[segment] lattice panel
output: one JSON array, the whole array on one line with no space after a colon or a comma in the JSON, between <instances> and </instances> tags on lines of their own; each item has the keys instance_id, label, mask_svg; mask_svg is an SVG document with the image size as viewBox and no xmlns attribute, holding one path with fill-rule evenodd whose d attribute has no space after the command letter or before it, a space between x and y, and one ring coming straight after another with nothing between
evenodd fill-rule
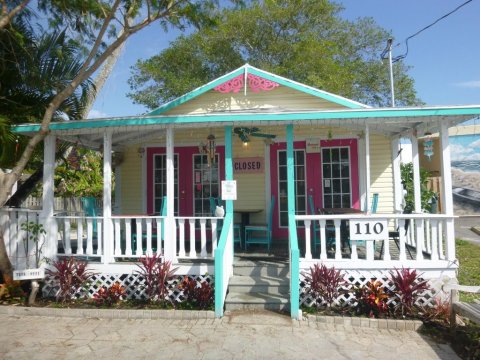
<instances>
[{"instance_id":1,"label":"lattice panel","mask_svg":"<svg viewBox=\"0 0 480 360\"><path fill-rule=\"evenodd\" d=\"M361 272L352 270L354 271L342 271L345 275L345 279L347 280L347 284L343 289L344 291L333 303L338 306L356 306L357 304L354 294L354 289L357 287L361 287L368 283L368 281L379 281L387 288L391 290L393 289L393 284L388 279L387 275L378 271L367 272L367 276L364 270ZM416 304L420 306L434 306L435 304L436 298L445 296L441 291L437 290L433 280L428 280L432 287L432 288L420 294ZM307 292L303 274L301 274L300 289L300 304L309 307L315 306L315 301ZM394 305L398 304L394 299L390 299L388 303ZM324 302L318 305L326 305Z\"/></svg>"},{"instance_id":2,"label":"lattice panel","mask_svg":"<svg viewBox=\"0 0 480 360\"><path fill-rule=\"evenodd\" d=\"M90 284L87 288L80 291L75 294L75 298L87 297L92 298L95 293L104 286L109 287L118 281L124 288L128 299L146 300L144 285L144 280L142 276L138 274L96 274L93 278ZM178 276L168 282L168 287L169 297L172 302L182 302L184 298L183 292L178 286L180 282L184 279L184 276ZM58 281L51 278L47 278L42 289L42 293L44 297L55 297L58 291L59 287ZM195 280L198 283L207 282L211 284L213 282L213 278L209 275L192 275L188 278Z\"/></svg>"}]
</instances>

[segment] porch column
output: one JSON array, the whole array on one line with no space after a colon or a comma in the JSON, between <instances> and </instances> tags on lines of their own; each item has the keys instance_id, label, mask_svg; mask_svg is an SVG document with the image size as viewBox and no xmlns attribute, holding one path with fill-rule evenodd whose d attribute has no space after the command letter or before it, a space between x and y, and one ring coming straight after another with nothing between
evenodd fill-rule
<instances>
[{"instance_id":1,"label":"porch column","mask_svg":"<svg viewBox=\"0 0 480 360\"><path fill-rule=\"evenodd\" d=\"M396 138L391 141L392 161L392 167L394 190L394 213L401 213L402 211L401 207L403 198L403 189L401 181L400 157L399 150L400 142L400 138Z\"/></svg>"},{"instance_id":2,"label":"porch column","mask_svg":"<svg viewBox=\"0 0 480 360\"><path fill-rule=\"evenodd\" d=\"M43 252L44 258L53 259L57 256L57 223L54 217L54 181L55 159L55 153L56 137L52 135L47 135L44 140L44 154L43 177L43 185L42 204L41 221L46 232L46 237Z\"/></svg>"},{"instance_id":3,"label":"porch column","mask_svg":"<svg viewBox=\"0 0 480 360\"><path fill-rule=\"evenodd\" d=\"M440 145L442 153L441 160L442 194L442 205L444 213L449 216L453 216L452 180L451 179L451 160L448 133L448 125L443 122L440 125ZM456 257L455 250L455 242L454 223L453 219L447 219L445 228L446 242L446 258L450 261L454 261Z\"/></svg>"},{"instance_id":4,"label":"porch column","mask_svg":"<svg viewBox=\"0 0 480 360\"><path fill-rule=\"evenodd\" d=\"M365 175L366 179L365 178L366 183L365 192L365 197L364 210L368 212L370 208L369 204L370 198L371 175L370 170L370 145L369 132L369 128L368 124L366 124L365 135L365 161L366 171Z\"/></svg>"},{"instance_id":5,"label":"porch column","mask_svg":"<svg viewBox=\"0 0 480 360\"><path fill-rule=\"evenodd\" d=\"M420 175L419 157L418 150L418 140L415 133L412 133L411 139L412 147L413 180L414 196L414 213L422 213L421 200ZM424 230L423 221L419 220L414 222L415 226L416 250L416 260L423 260L424 234Z\"/></svg>"},{"instance_id":6,"label":"porch column","mask_svg":"<svg viewBox=\"0 0 480 360\"><path fill-rule=\"evenodd\" d=\"M233 126L229 125L224 127L225 145L225 178L228 182L228 180L233 180L233 174L232 151L232 127ZM233 200L226 200L226 205L225 214L229 213L233 213Z\"/></svg>"},{"instance_id":7,"label":"porch column","mask_svg":"<svg viewBox=\"0 0 480 360\"><path fill-rule=\"evenodd\" d=\"M112 141L112 135L111 131L105 131L103 137L103 230L103 246L104 250L103 257L103 263L107 264L113 260L113 226L111 217L112 213L111 201L112 185L112 170L111 163Z\"/></svg>"},{"instance_id":8,"label":"porch column","mask_svg":"<svg viewBox=\"0 0 480 360\"><path fill-rule=\"evenodd\" d=\"M166 205L166 218L164 222L165 233L164 248L164 252L165 260L175 262L176 256L176 227L174 215L174 132L173 128L170 124L166 130L166 194L167 198Z\"/></svg>"},{"instance_id":9,"label":"porch column","mask_svg":"<svg viewBox=\"0 0 480 360\"><path fill-rule=\"evenodd\" d=\"M420 177L420 167L419 163L418 144L418 140L415 134L412 134L410 138L412 146L412 154L413 176L414 200L414 213L420 213L422 209L421 208L421 200Z\"/></svg>"}]
</instances>

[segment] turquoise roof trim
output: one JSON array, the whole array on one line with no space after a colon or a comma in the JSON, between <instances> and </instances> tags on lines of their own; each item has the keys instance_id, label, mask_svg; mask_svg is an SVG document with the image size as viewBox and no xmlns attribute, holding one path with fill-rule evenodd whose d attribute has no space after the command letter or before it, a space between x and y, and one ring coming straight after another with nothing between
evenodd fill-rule
<instances>
[{"instance_id":1,"label":"turquoise roof trim","mask_svg":"<svg viewBox=\"0 0 480 360\"><path fill-rule=\"evenodd\" d=\"M370 108L365 105L360 103L340 96L305 85L291 80L256 68L251 66L247 65L248 72L250 73L278 83L284 86L289 87L294 89L331 102L350 108Z\"/></svg>"},{"instance_id":2,"label":"turquoise roof trim","mask_svg":"<svg viewBox=\"0 0 480 360\"><path fill-rule=\"evenodd\" d=\"M158 115L174 108L196 97L201 95L217 86L222 84L235 77L248 72L253 74L278 83L282 85L337 104L351 108L367 108L368 106L349 99L314 88L285 78L265 71L246 64L241 67L206 84L176 99L169 102L146 114L147 115Z\"/></svg>"},{"instance_id":3,"label":"turquoise roof trim","mask_svg":"<svg viewBox=\"0 0 480 360\"><path fill-rule=\"evenodd\" d=\"M127 126L139 126L163 124L181 124L221 122L225 123L234 122L238 123L245 121L288 121L342 119L392 118L441 116L475 116L480 115L480 105L475 106L455 107L433 107L411 108L395 108L339 110L301 112L277 113L225 113L194 115L179 115L171 116L165 115L132 117L64 122L51 123L49 129L53 131L106 128L110 127ZM40 124L26 124L12 127L12 132L21 133L37 132L40 128Z\"/></svg>"},{"instance_id":4,"label":"turquoise roof trim","mask_svg":"<svg viewBox=\"0 0 480 360\"><path fill-rule=\"evenodd\" d=\"M178 106L194 98L235 77L245 73L245 67L243 66L237 69L232 72L222 76L200 87L195 89L188 93L176 99L169 102L146 114L147 115L158 115Z\"/></svg>"}]
</instances>

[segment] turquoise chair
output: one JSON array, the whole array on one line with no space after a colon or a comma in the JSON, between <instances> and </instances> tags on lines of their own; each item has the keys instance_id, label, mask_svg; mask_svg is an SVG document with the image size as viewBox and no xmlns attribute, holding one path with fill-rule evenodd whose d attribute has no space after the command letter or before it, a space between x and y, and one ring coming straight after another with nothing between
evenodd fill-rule
<instances>
[{"instance_id":1,"label":"turquoise chair","mask_svg":"<svg viewBox=\"0 0 480 360\"><path fill-rule=\"evenodd\" d=\"M212 216L216 216L215 215L216 206L223 206L225 210L225 203L219 198L210 197L209 199L210 203L210 209ZM241 237L241 224L234 224L234 229L233 227L234 235L234 244L237 243L241 246L239 247L242 248ZM217 220L217 239L219 239L223 225L223 220L219 220L218 222Z\"/></svg>"},{"instance_id":2,"label":"turquoise chair","mask_svg":"<svg viewBox=\"0 0 480 360\"><path fill-rule=\"evenodd\" d=\"M248 250L248 244L266 244L269 252L272 240L272 230L273 212L275 204L275 197L272 195L271 202L268 217L268 223L264 225L249 225L245 226L245 250Z\"/></svg>"},{"instance_id":3,"label":"turquoise chair","mask_svg":"<svg viewBox=\"0 0 480 360\"><path fill-rule=\"evenodd\" d=\"M94 197L82 197L80 198L83 212L86 217L91 217L95 218L98 216L98 212L96 206L96 198ZM97 223L96 219L93 219L93 238L97 238Z\"/></svg>"}]
</instances>

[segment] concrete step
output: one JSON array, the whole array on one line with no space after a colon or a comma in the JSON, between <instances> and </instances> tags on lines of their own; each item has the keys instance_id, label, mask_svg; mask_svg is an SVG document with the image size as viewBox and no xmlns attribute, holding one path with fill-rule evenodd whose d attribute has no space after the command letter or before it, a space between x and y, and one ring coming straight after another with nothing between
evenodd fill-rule
<instances>
[{"instance_id":1,"label":"concrete step","mask_svg":"<svg viewBox=\"0 0 480 360\"><path fill-rule=\"evenodd\" d=\"M257 261L239 261L235 262L233 272L234 275L242 276L273 277L286 278L289 274L289 266L287 262L278 262L263 260Z\"/></svg>"},{"instance_id":2,"label":"concrete step","mask_svg":"<svg viewBox=\"0 0 480 360\"><path fill-rule=\"evenodd\" d=\"M240 310L257 310L264 309L282 311L290 311L290 305L288 295L282 294L274 294L270 292L244 293L229 292L225 302L225 311Z\"/></svg>"},{"instance_id":3,"label":"concrete step","mask_svg":"<svg viewBox=\"0 0 480 360\"><path fill-rule=\"evenodd\" d=\"M242 293L270 293L289 294L289 278L266 277L250 276L235 276L230 279L229 288L229 292Z\"/></svg>"}]
</instances>

